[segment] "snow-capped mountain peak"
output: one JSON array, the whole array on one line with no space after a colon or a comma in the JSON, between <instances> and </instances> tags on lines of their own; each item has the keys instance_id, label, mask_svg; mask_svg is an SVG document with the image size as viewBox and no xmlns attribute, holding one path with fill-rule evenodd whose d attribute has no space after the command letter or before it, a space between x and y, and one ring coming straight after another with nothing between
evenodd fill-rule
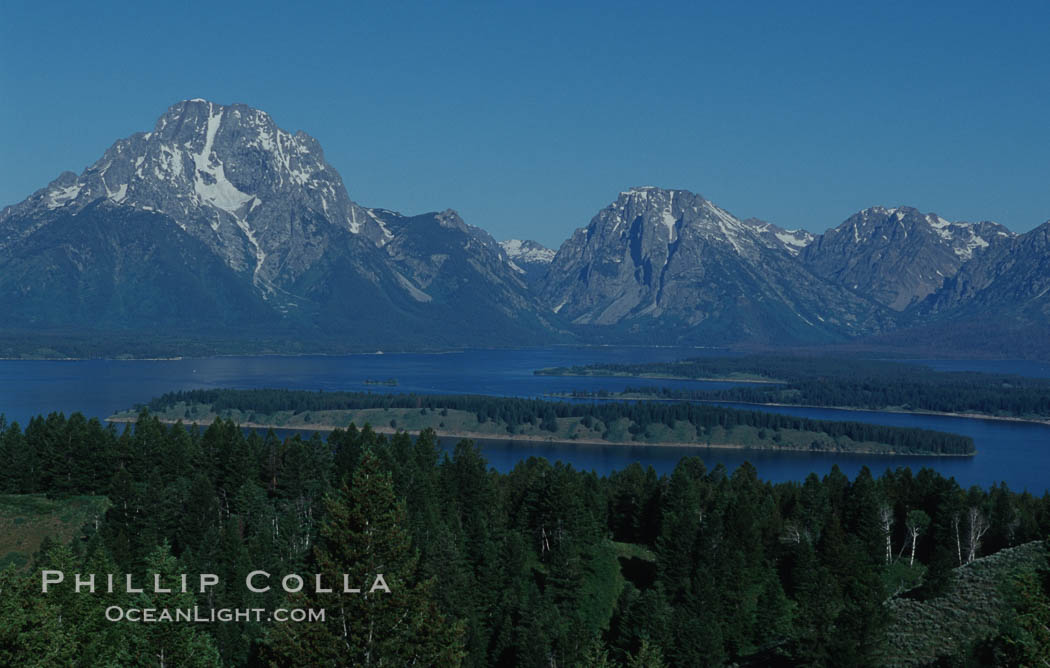
<instances>
[{"instance_id":1,"label":"snow-capped mountain peak","mask_svg":"<svg viewBox=\"0 0 1050 668\"><path fill-rule=\"evenodd\" d=\"M742 220L698 194L679 189L663 189L653 186L641 186L622 191L617 199L595 217L603 221L604 234L617 234L624 238L640 232L639 223L655 237L670 245L677 243L682 235L697 236L726 248L737 254L753 258L758 256L758 247L781 250L796 256L800 249L812 241L813 236L804 230L787 231L767 222L751 218Z\"/></svg>"},{"instance_id":2,"label":"snow-capped mountain peak","mask_svg":"<svg viewBox=\"0 0 1050 668\"><path fill-rule=\"evenodd\" d=\"M531 240L510 239L500 242L500 245L511 261L520 264L538 263L543 264L549 264L557 252Z\"/></svg>"},{"instance_id":3,"label":"snow-capped mountain peak","mask_svg":"<svg viewBox=\"0 0 1050 668\"><path fill-rule=\"evenodd\" d=\"M831 336L877 326L878 310L839 287L824 285L801 265L796 256L813 238L804 231L789 232L762 220L740 219L694 192L646 187L626 189L560 248L542 282L542 294L552 311L581 327L623 328L642 340L666 336L670 332L703 332L709 342L730 332L748 331L771 340L810 335ZM846 318L846 312L863 313L860 317Z\"/></svg>"},{"instance_id":4,"label":"snow-capped mountain peak","mask_svg":"<svg viewBox=\"0 0 1050 668\"><path fill-rule=\"evenodd\" d=\"M0 229L5 218L34 211L78 210L103 197L117 205L166 214L181 227L219 253L234 270L250 272L254 282L265 288L278 268L269 258L288 238L290 220L308 218L343 228L381 245L392 236L379 218L350 200L339 174L327 164L318 141L301 131L293 134L278 127L269 114L242 104L223 105L197 98L173 104L157 121L151 132L140 132L115 142L102 157L78 176L67 172L21 204L0 213Z\"/></svg>"},{"instance_id":5,"label":"snow-capped mountain peak","mask_svg":"<svg viewBox=\"0 0 1050 668\"><path fill-rule=\"evenodd\" d=\"M964 261L970 260L976 253L1005 238L1012 238L1016 236L1004 227L994 222L984 221L979 223L961 222L952 222L945 219L936 214L932 213L925 216L927 223L944 241L951 245L954 253Z\"/></svg>"},{"instance_id":6,"label":"snow-capped mountain peak","mask_svg":"<svg viewBox=\"0 0 1050 668\"><path fill-rule=\"evenodd\" d=\"M897 243L895 239L900 236L903 241L910 233L926 236L924 232L930 232L944 245L949 247L962 262L971 259L973 255L1001 238L1010 238L1014 235L997 223L985 221L980 223L952 222L934 213L924 214L912 207L902 206L891 208L875 206L861 211L834 230L829 230L828 234L835 235L845 232L851 235L854 243Z\"/></svg>"},{"instance_id":7,"label":"snow-capped mountain peak","mask_svg":"<svg viewBox=\"0 0 1050 668\"><path fill-rule=\"evenodd\" d=\"M0 308L13 322L38 323L68 331L115 325L119 329L197 332L228 338L292 336L303 343L317 336L374 346L403 345L407 341L433 347L471 340L480 345L495 335L531 342L549 333L546 311L528 291L525 277L512 269L503 250L486 232L467 224L452 210L405 216L390 210L364 208L351 201L338 172L327 163L318 142L305 133L282 130L268 114L241 104L224 105L197 98L172 105L149 130L120 139L79 175L67 171L22 202L0 212ZM485 325L464 334L461 322L483 321Z\"/></svg>"},{"instance_id":8,"label":"snow-capped mountain peak","mask_svg":"<svg viewBox=\"0 0 1050 668\"><path fill-rule=\"evenodd\" d=\"M802 256L807 265L818 274L867 295L898 311L905 310L941 287L947 278L954 276L962 265L991 245L1012 235L1002 226L990 222L974 223L952 222L934 213L923 213L912 207L902 206L890 208L874 206L857 213L807 247Z\"/></svg>"}]
</instances>

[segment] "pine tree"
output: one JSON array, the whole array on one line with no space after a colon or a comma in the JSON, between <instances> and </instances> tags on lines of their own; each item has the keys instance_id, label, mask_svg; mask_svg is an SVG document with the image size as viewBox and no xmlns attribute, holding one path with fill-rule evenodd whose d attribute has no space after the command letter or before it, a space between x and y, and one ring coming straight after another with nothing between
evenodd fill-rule
<instances>
[{"instance_id":1,"label":"pine tree","mask_svg":"<svg viewBox=\"0 0 1050 668\"><path fill-rule=\"evenodd\" d=\"M0 493L27 493L35 491L33 452L28 448L24 437L18 423L7 423L0 416L0 426L4 426L0 433Z\"/></svg>"},{"instance_id":2,"label":"pine tree","mask_svg":"<svg viewBox=\"0 0 1050 668\"><path fill-rule=\"evenodd\" d=\"M198 625L190 623L147 623L139 625L140 643L134 649L134 665L168 667L210 668L221 665L219 653L212 638ZM193 592L182 593L173 584L177 582L177 574L185 572L176 558L171 555L170 548L166 542L153 549L147 557L145 572L159 575L162 585L173 589L173 593L154 593L147 586L145 593L137 594L133 604L138 608L175 609L191 609L198 603Z\"/></svg>"},{"instance_id":3,"label":"pine tree","mask_svg":"<svg viewBox=\"0 0 1050 668\"><path fill-rule=\"evenodd\" d=\"M73 552L67 547L45 539L35 561L31 576L18 573L11 567L0 573L0 665L40 667L71 664L79 649L77 625L80 621L72 613L72 602L75 597L68 586L50 586L47 595L41 592L39 574L42 569L59 570L68 573L75 570Z\"/></svg>"},{"instance_id":4,"label":"pine tree","mask_svg":"<svg viewBox=\"0 0 1050 668\"><path fill-rule=\"evenodd\" d=\"M600 634L596 634L587 646L583 657L577 665L577 668L611 668L611 663L608 650L605 646Z\"/></svg>"},{"instance_id":5,"label":"pine tree","mask_svg":"<svg viewBox=\"0 0 1050 668\"><path fill-rule=\"evenodd\" d=\"M80 622L78 629L79 642L78 657L80 666L121 666L134 664L132 649L138 644L143 624L116 623L107 620L105 614L106 608L113 605L124 607L132 605L131 596L118 589L112 593L100 593L105 589L104 576L97 576L98 595L76 595L72 612ZM106 552L101 540L93 538L88 547L83 570L87 573L101 574L118 572L118 567Z\"/></svg>"},{"instance_id":6,"label":"pine tree","mask_svg":"<svg viewBox=\"0 0 1050 668\"><path fill-rule=\"evenodd\" d=\"M632 655L628 661L627 668L664 668L666 664L663 658L662 652L658 646L650 643L649 639L643 639L637 654Z\"/></svg>"},{"instance_id":7,"label":"pine tree","mask_svg":"<svg viewBox=\"0 0 1050 668\"><path fill-rule=\"evenodd\" d=\"M330 594L307 594L294 599L294 605L326 609L325 623L274 625L270 635L271 662L275 665L350 665L401 666L408 665L457 666L462 661L461 627L448 623L438 610L433 595L434 580L420 580L417 573L418 553L411 547L405 503L395 497L390 473L381 469L380 461L368 450L363 455L350 483L344 482L339 491L325 499L326 519L321 528L321 541L313 548L318 570L337 592ZM362 589L358 594L341 593L344 576L352 587Z\"/></svg>"}]
</instances>

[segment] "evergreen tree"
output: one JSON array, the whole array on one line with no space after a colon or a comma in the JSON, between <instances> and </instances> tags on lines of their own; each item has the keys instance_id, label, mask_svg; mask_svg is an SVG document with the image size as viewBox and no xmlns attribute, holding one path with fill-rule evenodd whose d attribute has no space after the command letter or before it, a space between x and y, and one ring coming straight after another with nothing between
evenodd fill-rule
<instances>
[{"instance_id":1,"label":"evergreen tree","mask_svg":"<svg viewBox=\"0 0 1050 668\"><path fill-rule=\"evenodd\" d=\"M662 652L658 646L650 643L648 639L643 639L637 654L631 656L627 664L627 668L665 668L666 664L664 661Z\"/></svg>"},{"instance_id":2,"label":"evergreen tree","mask_svg":"<svg viewBox=\"0 0 1050 668\"><path fill-rule=\"evenodd\" d=\"M138 625L138 638L140 642L132 649L134 665L166 667L210 668L221 666L220 656L211 636L195 623L146 623ZM155 593L148 585L142 594L136 594L132 604L141 608L170 609L191 609L198 603L194 592L181 593L177 588L178 575L187 571L171 553L167 543L163 543L150 552L146 559L145 572L159 575L162 585L172 589L173 593Z\"/></svg>"},{"instance_id":3,"label":"evergreen tree","mask_svg":"<svg viewBox=\"0 0 1050 668\"><path fill-rule=\"evenodd\" d=\"M611 664L608 651L599 633L593 637L591 641L587 646L585 653L582 659L576 664L577 668L611 668Z\"/></svg>"},{"instance_id":4,"label":"evergreen tree","mask_svg":"<svg viewBox=\"0 0 1050 668\"><path fill-rule=\"evenodd\" d=\"M418 555L411 546L404 502L396 499L390 474L382 470L379 460L368 450L363 455L350 483L344 482L339 491L326 499L327 518L321 528L321 542L313 549L319 571L335 586L335 594L309 594L293 599L327 611L324 624L278 624L271 628L270 645L274 664L407 666L411 665L454 666L462 662L461 628L446 621L433 600L433 580L419 580L417 571ZM361 588L361 594L341 594L344 573L351 587Z\"/></svg>"},{"instance_id":5,"label":"evergreen tree","mask_svg":"<svg viewBox=\"0 0 1050 668\"><path fill-rule=\"evenodd\" d=\"M0 416L0 422L4 427L0 432L0 492L7 493L28 493L38 491L35 479L35 455L29 447L17 422L7 423Z\"/></svg>"}]
</instances>

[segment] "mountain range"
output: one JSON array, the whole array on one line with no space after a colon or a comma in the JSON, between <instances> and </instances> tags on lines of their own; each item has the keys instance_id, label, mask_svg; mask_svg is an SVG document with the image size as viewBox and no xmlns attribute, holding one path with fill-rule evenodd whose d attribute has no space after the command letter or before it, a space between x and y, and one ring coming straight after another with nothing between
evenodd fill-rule
<instances>
[{"instance_id":1,"label":"mountain range","mask_svg":"<svg viewBox=\"0 0 1050 668\"><path fill-rule=\"evenodd\" d=\"M954 222L907 207L865 209L821 235L736 216L694 192L649 186L627 189L554 251L530 240L497 241L450 210L412 216L355 203L314 137L281 129L262 110L195 99L177 103L158 119L153 129L119 140L81 174L65 173L21 202L0 211L0 302L9 354L25 354L40 337L111 339L176 337L199 342L226 341L234 350L261 351L408 349L572 343L803 346L832 344L965 351L1050 356L1050 307L1050 222L1020 236L993 222Z\"/></svg>"}]
</instances>

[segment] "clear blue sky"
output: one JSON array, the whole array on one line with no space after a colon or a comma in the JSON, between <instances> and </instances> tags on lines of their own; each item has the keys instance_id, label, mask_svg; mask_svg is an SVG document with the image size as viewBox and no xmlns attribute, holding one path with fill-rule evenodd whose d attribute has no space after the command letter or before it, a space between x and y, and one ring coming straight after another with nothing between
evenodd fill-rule
<instances>
[{"instance_id":1,"label":"clear blue sky","mask_svg":"<svg viewBox=\"0 0 1050 668\"><path fill-rule=\"evenodd\" d=\"M19 201L66 169L80 173L117 138L150 128L171 103L191 97L249 104L268 111L282 127L316 136L356 202L414 213L451 207L498 238L518 236L556 245L629 186L647 184L695 190L741 217L756 216L787 227L822 232L865 206L907 204L957 220L993 219L1022 232L1050 218L1050 8L1046 2L990 3L654 3L313 3L306 9L289 2L0 2L0 206Z\"/></svg>"}]
</instances>

